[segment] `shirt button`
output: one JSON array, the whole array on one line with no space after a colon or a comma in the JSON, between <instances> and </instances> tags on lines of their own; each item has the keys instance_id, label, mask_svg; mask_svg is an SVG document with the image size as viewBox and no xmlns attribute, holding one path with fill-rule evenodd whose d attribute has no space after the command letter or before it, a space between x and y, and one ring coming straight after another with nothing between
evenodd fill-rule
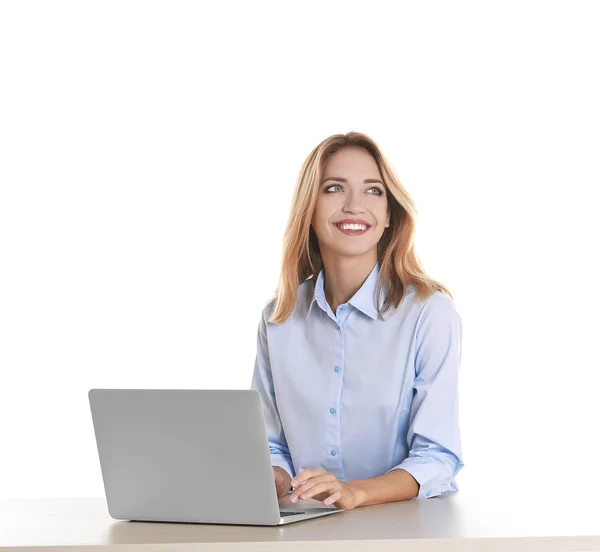
<instances>
[{"instance_id":1,"label":"shirt button","mask_svg":"<svg viewBox=\"0 0 600 552\"><path fill-rule=\"evenodd\" d=\"M427 491L426 496L428 497L432 494L432 490L431 489Z\"/></svg>"},{"instance_id":2,"label":"shirt button","mask_svg":"<svg viewBox=\"0 0 600 552\"><path fill-rule=\"evenodd\" d=\"M330 454L333 456L336 456L337 452L335 450L331 450Z\"/></svg>"},{"instance_id":3,"label":"shirt button","mask_svg":"<svg viewBox=\"0 0 600 552\"><path fill-rule=\"evenodd\" d=\"M335 414L336 413L336 409L334 408L330 408L329 411L331 414Z\"/></svg>"},{"instance_id":4,"label":"shirt button","mask_svg":"<svg viewBox=\"0 0 600 552\"><path fill-rule=\"evenodd\" d=\"M335 372L338 373L339 373L341 369L340 366L336 366L334 369Z\"/></svg>"},{"instance_id":5,"label":"shirt button","mask_svg":"<svg viewBox=\"0 0 600 552\"><path fill-rule=\"evenodd\" d=\"M347 310L348 306L349 305L345 304L340 306L341 310L345 310L343 311Z\"/></svg>"}]
</instances>

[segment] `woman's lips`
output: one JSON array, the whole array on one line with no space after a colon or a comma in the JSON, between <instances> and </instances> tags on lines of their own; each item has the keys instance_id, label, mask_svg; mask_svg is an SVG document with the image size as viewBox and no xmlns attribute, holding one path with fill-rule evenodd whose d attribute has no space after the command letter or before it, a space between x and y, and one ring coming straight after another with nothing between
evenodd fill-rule
<instances>
[{"instance_id":1,"label":"woman's lips","mask_svg":"<svg viewBox=\"0 0 600 552\"><path fill-rule=\"evenodd\" d=\"M335 227L343 233L347 235L354 236L359 236L364 234L369 231L370 227L370 226L363 230L356 230L344 229L338 225L334 224Z\"/></svg>"}]
</instances>

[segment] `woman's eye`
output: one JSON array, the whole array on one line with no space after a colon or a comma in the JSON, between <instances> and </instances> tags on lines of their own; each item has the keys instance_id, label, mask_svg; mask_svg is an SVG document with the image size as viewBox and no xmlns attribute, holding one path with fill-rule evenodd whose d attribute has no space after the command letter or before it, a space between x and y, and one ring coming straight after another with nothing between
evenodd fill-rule
<instances>
[{"instance_id":1,"label":"woman's eye","mask_svg":"<svg viewBox=\"0 0 600 552\"><path fill-rule=\"evenodd\" d=\"M374 190L376 190L377 193L374 195L383 195L384 192L379 188L377 187L372 187L374 188L370 188L369 191ZM341 186L339 185L333 185L331 186L330 186L324 191L328 193L333 188L341 188Z\"/></svg>"}]
</instances>

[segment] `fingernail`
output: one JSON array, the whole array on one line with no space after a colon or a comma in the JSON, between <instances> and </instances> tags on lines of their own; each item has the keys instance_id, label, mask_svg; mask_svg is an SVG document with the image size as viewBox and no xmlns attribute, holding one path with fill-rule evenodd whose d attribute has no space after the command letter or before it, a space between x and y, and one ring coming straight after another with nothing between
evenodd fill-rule
<instances>
[{"instance_id":1,"label":"fingernail","mask_svg":"<svg viewBox=\"0 0 600 552\"><path fill-rule=\"evenodd\" d=\"M291 501L294 502L298 501L297 500L297 498L298 497L295 496L291 497Z\"/></svg>"}]
</instances>

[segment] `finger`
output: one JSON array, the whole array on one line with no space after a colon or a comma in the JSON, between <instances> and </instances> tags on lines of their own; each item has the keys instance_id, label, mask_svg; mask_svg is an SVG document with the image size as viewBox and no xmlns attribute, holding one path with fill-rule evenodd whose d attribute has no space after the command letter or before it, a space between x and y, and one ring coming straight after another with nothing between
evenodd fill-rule
<instances>
[{"instance_id":1,"label":"finger","mask_svg":"<svg viewBox=\"0 0 600 552\"><path fill-rule=\"evenodd\" d=\"M342 499L342 492L338 490L339 491L336 491L322 502L326 505L332 504Z\"/></svg>"},{"instance_id":2,"label":"finger","mask_svg":"<svg viewBox=\"0 0 600 552\"><path fill-rule=\"evenodd\" d=\"M314 496L314 495L329 491L334 492L338 488L333 486L331 482L325 481L315 485L310 489L305 492L301 492L300 497L305 500Z\"/></svg>"},{"instance_id":3,"label":"finger","mask_svg":"<svg viewBox=\"0 0 600 552\"><path fill-rule=\"evenodd\" d=\"M323 481L337 481L337 478L331 474L325 472L319 475L315 475L308 477L300 484L295 486L292 481L292 487L295 489L301 487L305 489L308 482L315 483Z\"/></svg>"},{"instance_id":4,"label":"finger","mask_svg":"<svg viewBox=\"0 0 600 552\"><path fill-rule=\"evenodd\" d=\"M311 496L312 500L321 501L322 501L329 497L330 496L332 491L330 489L330 491L317 494L312 497Z\"/></svg>"},{"instance_id":5,"label":"finger","mask_svg":"<svg viewBox=\"0 0 600 552\"><path fill-rule=\"evenodd\" d=\"M307 482L294 490L290 496L290 500L293 502L300 500L301 496L304 500L304 497L310 488L311 489L320 482L319 481L315 481L311 480Z\"/></svg>"},{"instance_id":6,"label":"finger","mask_svg":"<svg viewBox=\"0 0 600 552\"><path fill-rule=\"evenodd\" d=\"M308 480L302 485L294 489L290 497L293 502L300 497L300 495L317 484L327 481L332 482L338 481L336 477L329 474L322 475L316 476Z\"/></svg>"},{"instance_id":7,"label":"finger","mask_svg":"<svg viewBox=\"0 0 600 552\"><path fill-rule=\"evenodd\" d=\"M317 482L314 481L315 478L308 480L302 485L298 488L294 489L292 493L291 494L290 499L293 503L294 502L299 499L301 493L303 493L314 486Z\"/></svg>"},{"instance_id":8,"label":"finger","mask_svg":"<svg viewBox=\"0 0 600 552\"><path fill-rule=\"evenodd\" d=\"M292 486L298 486L308 479L320 475L325 475L329 473L323 470L322 470L305 470L299 474L297 474L295 478L291 480Z\"/></svg>"},{"instance_id":9,"label":"finger","mask_svg":"<svg viewBox=\"0 0 600 552\"><path fill-rule=\"evenodd\" d=\"M306 489L309 489L315 484L311 482L313 481L307 481L304 485L300 485L300 486L295 488L290 496L290 500L295 503L300 497L300 493L302 493L306 491Z\"/></svg>"},{"instance_id":10,"label":"finger","mask_svg":"<svg viewBox=\"0 0 600 552\"><path fill-rule=\"evenodd\" d=\"M296 487L296 489L300 488L303 490L307 489L318 483L325 481L336 481L337 479L333 476L329 474L323 475L317 475L306 480L303 484Z\"/></svg>"}]
</instances>

